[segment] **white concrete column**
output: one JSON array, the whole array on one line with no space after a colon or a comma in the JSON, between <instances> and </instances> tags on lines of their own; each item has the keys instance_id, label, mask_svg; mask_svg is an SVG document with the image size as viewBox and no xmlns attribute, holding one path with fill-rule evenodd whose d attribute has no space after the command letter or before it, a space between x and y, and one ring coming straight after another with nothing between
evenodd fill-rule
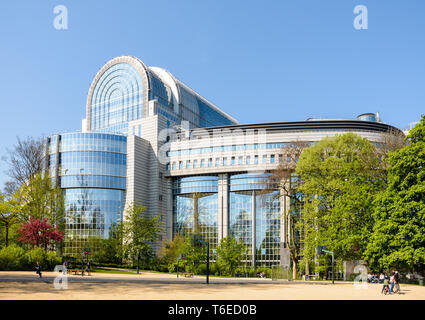
<instances>
[{"instance_id":1,"label":"white concrete column","mask_svg":"<svg viewBox=\"0 0 425 320\"><path fill-rule=\"evenodd\" d=\"M218 240L219 242L224 238L228 236L229 222L228 198L228 174L219 174L218 187Z\"/></svg>"}]
</instances>

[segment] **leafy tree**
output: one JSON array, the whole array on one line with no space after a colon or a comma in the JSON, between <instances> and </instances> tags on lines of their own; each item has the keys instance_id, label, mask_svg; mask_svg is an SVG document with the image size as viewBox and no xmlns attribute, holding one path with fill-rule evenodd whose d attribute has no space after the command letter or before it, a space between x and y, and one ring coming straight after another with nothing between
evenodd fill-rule
<instances>
[{"instance_id":1,"label":"leafy tree","mask_svg":"<svg viewBox=\"0 0 425 320\"><path fill-rule=\"evenodd\" d=\"M16 197L22 204L22 212L26 218L31 217L41 219L47 218L51 222L59 226L61 230L63 230L64 202L64 198L61 189L53 186L50 176L46 173L36 173L29 181L22 186Z\"/></svg>"},{"instance_id":2,"label":"leafy tree","mask_svg":"<svg viewBox=\"0 0 425 320\"><path fill-rule=\"evenodd\" d=\"M305 202L302 211L302 225L304 232L303 260L313 258L315 245L324 245L334 252L337 257L345 260L358 259L362 258L371 234L374 222L372 217L373 207L373 201L378 192L384 189L386 184L386 170L382 159L376 152L375 147L366 139L352 133L325 138L309 148L304 150L297 164L296 173L302 179L298 191L303 192Z\"/></svg>"},{"instance_id":3,"label":"leafy tree","mask_svg":"<svg viewBox=\"0 0 425 320\"><path fill-rule=\"evenodd\" d=\"M366 255L372 268L377 269L388 269L392 267L402 268L422 272L425 276L425 115L422 116L421 122L414 127L407 136L407 140L410 144L395 152L390 154L388 161L389 165L388 172L388 188L378 196L375 202L375 209L374 213L375 223L366 251Z\"/></svg>"},{"instance_id":4,"label":"leafy tree","mask_svg":"<svg viewBox=\"0 0 425 320\"><path fill-rule=\"evenodd\" d=\"M107 239L103 239L99 238L96 242L92 244L93 249L93 259L99 262L122 264L123 252L122 223L118 223L112 225L109 231L109 235Z\"/></svg>"},{"instance_id":5,"label":"leafy tree","mask_svg":"<svg viewBox=\"0 0 425 320\"><path fill-rule=\"evenodd\" d=\"M182 266L189 272L196 273L199 267L202 263L206 261L206 251L204 246L196 247L192 246L191 235L189 234L185 236L184 241L181 247L181 253L185 255L186 259L182 261Z\"/></svg>"},{"instance_id":6,"label":"leafy tree","mask_svg":"<svg viewBox=\"0 0 425 320\"><path fill-rule=\"evenodd\" d=\"M184 239L182 235L181 234L177 234L174 238L174 239L170 241L166 241L164 246L161 248L160 253L162 264L167 265L170 272L174 271L177 260L183 249Z\"/></svg>"},{"instance_id":7,"label":"leafy tree","mask_svg":"<svg viewBox=\"0 0 425 320\"><path fill-rule=\"evenodd\" d=\"M14 196L7 198L4 194L0 193L0 225L4 230L4 234L5 246L7 247L9 243L9 239L10 229L15 225L19 223L20 217L20 204Z\"/></svg>"},{"instance_id":8,"label":"leafy tree","mask_svg":"<svg viewBox=\"0 0 425 320\"><path fill-rule=\"evenodd\" d=\"M62 242L64 238L63 233L59 231L57 226L55 227L48 223L47 219L45 217L43 220L30 218L29 222L21 225L19 232L22 236L18 239L23 243L27 243L31 244L33 248L37 246L37 247L41 247L46 250L53 245L58 242Z\"/></svg>"},{"instance_id":9,"label":"leafy tree","mask_svg":"<svg viewBox=\"0 0 425 320\"><path fill-rule=\"evenodd\" d=\"M235 271L237 267L241 265L241 262L244 256L245 250L245 246L243 242L238 243L234 237L226 237L221 240L219 245L217 248L217 263L220 269L224 271L225 274L233 276Z\"/></svg>"},{"instance_id":10,"label":"leafy tree","mask_svg":"<svg viewBox=\"0 0 425 320\"><path fill-rule=\"evenodd\" d=\"M160 226L162 223L159 215L153 217L149 217L144 214L147 208L135 203L131 203L126 210L126 216L122 225L123 243L124 254L126 257L139 259L140 256L146 261L150 260L154 254L152 247L153 242L157 239Z\"/></svg>"}]
</instances>

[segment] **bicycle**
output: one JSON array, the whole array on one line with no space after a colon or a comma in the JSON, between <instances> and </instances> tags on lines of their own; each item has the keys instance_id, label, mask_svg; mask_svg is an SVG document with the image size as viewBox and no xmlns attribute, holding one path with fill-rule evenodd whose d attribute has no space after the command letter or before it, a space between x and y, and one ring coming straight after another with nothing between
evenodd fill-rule
<instances>
[{"instance_id":1,"label":"bicycle","mask_svg":"<svg viewBox=\"0 0 425 320\"><path fill-rule=\"evenodd\" d=\"M390 294L389 287L387 284L383 289L383 294L386 295Z\"/></svg>"}]
</instances>

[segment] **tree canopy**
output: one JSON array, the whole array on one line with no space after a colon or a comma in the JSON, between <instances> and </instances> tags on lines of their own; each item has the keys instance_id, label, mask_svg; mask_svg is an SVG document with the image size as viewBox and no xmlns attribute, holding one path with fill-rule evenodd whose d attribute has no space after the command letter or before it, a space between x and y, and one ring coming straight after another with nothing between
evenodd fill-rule
<instances>
[{"instance_id":1,"label":"tree canopy","mask_svg":"<svg viewBox=\"0 0 425 320\"><path fill-rule=\"evenodd\" d=\"M238 243L234 237L226 237L221 240L220 244L217 248L217 263L220 269L226 273L224 274L229 274L233 276L236 268L241 265L241 262L244 256L246 248L242 242Z\"/></svg>"},{"instance_id":2,"label":"tree canopy","mask_svg":"<svg viewBox=\"0 0 425 320\"><path fill-rule=\"evenodd\" d=\"M126 216L122 224L123 242L124 253L126 257L135 258L140 256L147 260L153 256L152 244L158 237L159 228L162 223L159 215L152 217L150 217L145 214L146 208L136 203L131 203L125 211Z\"/></svg>"},{"instance_id":3,"label":"tree canopy","mask_svg":"<svg viewBox=\"0 0 425 320\"><path fill-rule=\"evenodd\" d=\"M389 165L388 172L388 188L376 198L374 213L375 223L366 254L372 267L376 269L388 269L394 267L425 272L425 266L425 115L423 115L420 123L412 129L407 137L408 145L390 154L388 161Z\"/></svg>"},{"instance_id":4,"label":"tree canopy","mask_svg":"<svg viewBox=\"0 0 425 320\"><path fill-rule=\"evenodd\" d=\"M337 257L348 260L361 258L366 248L373 226L373 220L372 216L374 195L385 188L386 178L383 162L377 154L373 145L366 139L352 133L325 138L311 147L304 150L297 164L296 173L302 180L298 190L304 194L305 200L302 217L301 227L304 233L303 255L305 259L311 258L317 245L324 245L334 252Z\"/></svg>"}]
</instances>

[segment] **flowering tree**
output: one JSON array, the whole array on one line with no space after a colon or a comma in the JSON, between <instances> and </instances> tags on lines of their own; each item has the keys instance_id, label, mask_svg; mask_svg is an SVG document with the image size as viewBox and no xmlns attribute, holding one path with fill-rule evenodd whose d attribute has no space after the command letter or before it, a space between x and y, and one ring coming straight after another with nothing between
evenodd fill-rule
<instances>
[{"instance_id":1,"label":"flowering tree","mask_svg":"<svg viewBox=\"0 0 425 320\"><path fill-rule=\"evenodd\" d=\"M47 251L48 246L57 242L62 242L64 238L63 233L59 231L57 226L53 227L46 218L42 219L34 219L30 217L29 222L21 225L19 232L22 236L18 239L20 242L32 244L33 247L38 246L43 248Z\"/></svg>"}]
</instances>

